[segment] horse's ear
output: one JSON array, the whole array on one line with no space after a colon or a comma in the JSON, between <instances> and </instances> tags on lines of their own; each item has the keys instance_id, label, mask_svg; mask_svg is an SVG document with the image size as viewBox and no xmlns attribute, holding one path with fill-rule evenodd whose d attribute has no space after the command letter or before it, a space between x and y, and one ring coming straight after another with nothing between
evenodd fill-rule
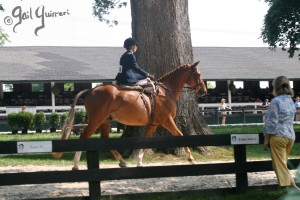
<instances>
[{"instance_id":1,"label":"horse's ear","mask_svg":"<svg viewBox=\"0 0 300 200\"><path fill-rule=\"evenodd\" d=\"M201 62L199 61L195 62L193 65L192 63L192 67L197 67L197 65Z\"/></svg>"}]
</instances>

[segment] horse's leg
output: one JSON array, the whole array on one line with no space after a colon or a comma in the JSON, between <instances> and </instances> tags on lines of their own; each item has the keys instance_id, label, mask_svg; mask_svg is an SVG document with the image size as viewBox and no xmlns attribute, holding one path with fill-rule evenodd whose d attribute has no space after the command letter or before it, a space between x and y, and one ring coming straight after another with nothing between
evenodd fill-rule
<instances>
[{"instance_id":1,"label":"horse's leg","mask_svg":"<svg viewBox=\"0 0 300 200\"><path fill-rule=\"evenodd\" d=\"M147 126L146 130L144 135L146 136L144 137L151 137L156 129L157 127L158 126L153 126L153 125L151 126ZM139 153L138 154L138 160L137 167L141 167L143 165L142 162L144 155L144 149L140 149Z\"/></svg>"},{"instance_id":2,"label":"horse's leg","mask_svg":"<svg viewBox=\"0 0 300 200\"><path fill-rule=\"evenodd\" d=\"M73 159L74 165L72 169L73 170L79 170L79 165L80 159L82 152L83 151L77 151L75 154Z\"/></svg>"},{"instance_id":3,"label":"horse's leg","mask_svg":"<svg viewBox=\"0 0 300 200\"><path fill-rule=\"evenodd\" d=\"M102 138L109 138L110 128L110 118L107 118L104 123L100 125L101 137ZM127 166L126 162L125 162L120 154L117 150L111 150L112 155L116 158L115 159L119 161L119 166L123 168L123 167L127 167Z\"/></svg>"},{"instance_id":4,"label":"horse's leg","mask_svg":"<svg viewBox=\"0 0 300 200\"><path fill-rule=\"evenodd\" d=\"M183 136L182 132L179 130L174 121L173 118L170 118L168 121L161 125L165 128L174 136ZM190 163L194 164L194 159L189 148L188 147L184 147L185 152L188 158L188 160Z\"/></svg>"},{"instance_id":5,"label":"horse's leg","mask_svg":"<svg viewBox=\"0 0 300 200\"><path fill-rule=\"evenodd\" d=\"M80 139L84 139L88 138L95 132L99 125L99 122L90 121L88 125L85 129L81 136L80 135ZM73 170L77 170L79 169L79 165L81 154L83 152L79 151L75 153L73 161L74 161L74 165L72 169Z\"/></svg>"}]
</instances>

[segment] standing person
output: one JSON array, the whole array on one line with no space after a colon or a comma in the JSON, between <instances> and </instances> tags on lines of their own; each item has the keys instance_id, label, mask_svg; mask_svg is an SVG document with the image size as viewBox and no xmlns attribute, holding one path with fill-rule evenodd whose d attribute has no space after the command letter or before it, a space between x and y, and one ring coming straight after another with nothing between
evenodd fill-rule
<instances>
[{"instance_id":1,"label":"standing person","mask_svg":"<svg viewBox=\"0 0 300 200\"><path fill-rule=\"evenodd\" d=\"M294 93L290 86L289 81L285 76L279 76L273 80L273 93L274 97L271 102L265 115L264 134L264 149L266 150L270 149L270 152L272 161L272 165L277 177L278 182L280 187L286 187L291 186L296 189L300 190L297 186L288 169L287 164L287 160L290 153L295 140L295 133L293 127L293 122L296 111L293 101L291 97Z\"/></svg>"},{"instance_id":2,"label":"standing person","mask_svg":"<svg viewBox=\"0 0 300 200\"><path fill-rule=\"evenodd\" d=\"M270 104L269 99L265 99L262 105L263 108L267 108L269 105Z\"/></svg>"},{"instance_id":3,"label":"standing person","mask_svg":"<svg viewBox=\"0 0 300 200\"><path fill-rule=\"evenodd\" d=\"M294 103L296 107L300 107L300 97L297 96L295 99L295 103Z\"/></svg>"},{"instance_id":4,"label":"standing person","mask_svg":"<svg viewBox=\"0 0 300 200\"><path fill-rule=\"evenodd\" d=\"M295 103L294 104L296 108L296 112L295 121L300 121L300 98L298 95L295 99Z\"/></svg>"},{"instance_id":5,"label":"standing person","mask_svg":"<svg viewBox=\"0 0 300 200\"><path fill-rule=\"evenodd\" d=\"M230 109L230 108L226 103L226 99L223 98L222 97L221 102L219 106L218 110L223 110ZM221 111L222 119L222 125L225 125L226 123L226 118L227 112L223 111L222 113Z\"/></svg>"},{"instance_id":6,"label":"standing person","mask_svg":"<svg viewBox=\"0 0 300 200\"><path fill-rule=\"evenodd\" d=\"M265 116L266 110L269 106L270 102L269 103L269 99L265 99L262 105L262 108L265 108L262 110L263 118L263 124L265 121Z\"/></svg>"},{"instance_id":7,"label":"standing person","mask_svg":"<svg viewBox=\"0 0 300 200\"><path fill-rule=\"evenodd\" d=\"M154 77L139 67L138 62L137 64L136 58L134 54L137 50L137 46L138 44L136 40L132 38L128 38L124 41L124 45L123 45L126 50L126 52L121 56L120 61L120 66L119 71L115 79L116 80L118 84L133 85L137 83L139 81L147 78L148 77L152 79L154 78Z\"/></svg>"}]
</instances>

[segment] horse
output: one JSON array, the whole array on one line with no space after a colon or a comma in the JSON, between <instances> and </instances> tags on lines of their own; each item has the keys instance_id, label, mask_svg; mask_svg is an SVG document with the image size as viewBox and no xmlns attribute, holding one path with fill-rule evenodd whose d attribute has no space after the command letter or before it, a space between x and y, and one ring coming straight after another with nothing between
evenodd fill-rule
<instances>
[{"instance_id":1,"label":"horse","mask_svg":"<svg viewBox=\"0 0 300 200\"><path fill-rule=\"evenodd\" d=\"M83 133L81 134L80 139L89 138L100 126L101 138L108 138L110 131L110 119L112 118L121 123L134 126L146 126L144 136L148 137L152 136L157 127L160 125L165 128L174 136L183 136L183 134L176 125L174 121L176 113L177 106L176 104L185 85L199 96L203 96L208 92L198 67L199 61L192 64L188 64L178 67L164 75L156 81L156 89L152 97L139 90L130 89L114 84L101 85L94 88L81 91L75 97L68 116L62 129L62 139L69 139L74 119L75 107L79 97L85 94L84 100L84 104L88 117L89 121ZM119 161L119 166L124 167L128 166L117 150L111 150L112 155ZM74 165L73 170L78 170L81 152L76 152L74 158ZM138 162L137 166L142 166L142 161L145 150L141 149L138 155ZM193 163L194 159L188 147L184 148L189 162ZM54 158L60 158L64 152L58 152L54 153ZM154 100L155 106L151 106Z\"/></svg>"}]
</instances>

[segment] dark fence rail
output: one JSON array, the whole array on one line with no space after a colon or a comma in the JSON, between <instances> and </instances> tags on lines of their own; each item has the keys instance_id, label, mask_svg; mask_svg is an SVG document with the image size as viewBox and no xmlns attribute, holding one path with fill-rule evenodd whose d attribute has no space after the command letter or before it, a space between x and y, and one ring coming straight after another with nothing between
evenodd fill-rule
<instances>
[{"instance_id":1,"label":"dark fence rail","mask_svg":"<svg viewBox=\"0 0 300 200\"><path fill-rule=\"evenodd\" d=\"M234 162L226 163L206 164L186 165L164 166L156 166L137 168L138 167L124 168L119 168L99 169L99 151L115 149L119 150L128 149L151 148L161 148L180 147L187 146L191 147L206 146L226 146L231 145L231 135L227 134L225 135L195 136L177 137L163 137L141 138L123 138L101 139L69 140L63 141L60 140L46 141L51 143L52 147L52 152L69 151L87 151L87 170L71 171L26 172L20 173L14 173L0 174L0 186L9 185L38 184L70 182L89 182L89 199L98 199L101 195L100 181L108 180L131 179L147 178L166 177L193 176L225 174L236 174L236 190L240 192L247 190L248 186L248 180L247 173L254 172L273 171L271 161L247 161L246 156L246 144L234 145ZM13 141L0 142L0 154L14 154L18 153L18 146L21 142ZM293 169L300 163L299 158L290 160L292 164L290 168ZM263 135L259 133L259 143L263 144ZM40 141L22 141L25 142L32 142L38 146ZM300 142L300 133L297 133L297 138L296 142Z\"/></svg>"}]
</instances>

